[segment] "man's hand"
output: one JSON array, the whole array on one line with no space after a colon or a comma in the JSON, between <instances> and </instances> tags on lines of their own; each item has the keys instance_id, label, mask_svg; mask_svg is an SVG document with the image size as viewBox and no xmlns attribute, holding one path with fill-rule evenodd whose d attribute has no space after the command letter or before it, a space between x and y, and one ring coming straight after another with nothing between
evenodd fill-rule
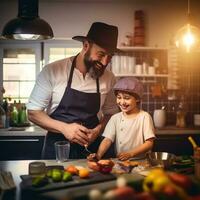
<instances>
[{"instance_id":1,"label":"man's hand","mask_svg":"<svg viewBox=\"0 0 200 200\"><path fill-rule=\"evenodd\" d=\"M89 132L87 134L89 140L89 144L91 144L100 134L101 129L101 125L96 126L94 129L89 129Z\"/></svg>"},{"instance_id":2,"label":"man's hand","mask_svg":"<svg viewBox=\"0 0 200 200\"><path fill-rule=\"evenodd\" d=\"M84 146L84 145L89 143L90 139L88 136L88 135L90 132L90 130L83 126L77 123L70 123L72 124L67 124L64 129L65 130L62 130L63 135L71 142L80 144L80 145Z\"/></svg>"},{"instance_id":3,"label":"man's hand","mask_svg":"<svg viewBox=\"0 0 200 200\"><path fill-rule=\"evenodd\" d=\"M133 157L131 152L123 152L121 153L120 153L117 155L118 159L123 161L126 160L127 160Z\"/></svg>"}]
</instances>

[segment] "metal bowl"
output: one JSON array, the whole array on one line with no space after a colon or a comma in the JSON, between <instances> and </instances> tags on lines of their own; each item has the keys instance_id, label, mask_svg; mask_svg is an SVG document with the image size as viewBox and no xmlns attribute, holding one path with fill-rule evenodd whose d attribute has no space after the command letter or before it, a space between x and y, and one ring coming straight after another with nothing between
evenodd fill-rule
<instances>
[{"instance_id":1,"label":"metal bowl","mask_svg":"<svg viewBox=\"0 0 200 200\"><path fill-rule=\"evenodd\" d=\"M169 169L172 165L175 160L176 156L174 154L166 152L151 152L147 153L147 159L152 166L160 166L166 169Z\"/></svg>"}]
</instances>

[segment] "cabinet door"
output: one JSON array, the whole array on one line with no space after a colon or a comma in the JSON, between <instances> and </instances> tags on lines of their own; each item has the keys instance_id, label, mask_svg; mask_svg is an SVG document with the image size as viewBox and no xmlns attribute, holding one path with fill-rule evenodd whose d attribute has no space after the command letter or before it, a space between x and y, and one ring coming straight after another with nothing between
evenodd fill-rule
<instances>
[{"instance_id":1,"label":"cabinet door","mask_svg":"<svg viewBox=\"0 0 200 200\"><path fill-rule=\"evenodd\" d=\"M157 137L154 144L153 151L167 152L172 153L176 155L193 155L193 150L192 146L188 140L188 136L190 135L185 134L187 135L175 135L171 136L167 135L163 136L157 136ZM199 136L195 135L192 136L199 146L200 143L200 139Z\"/></svg>"},{"instance_id":2,"label":"cabinet door","mask_svg":"<svg viewBox=\"0 0 200 200\"><path fill-rule=\"evenodd\" d=\"M43 143L44 137L40 136L42 137L0 137L0 160L30 160L41 159L41 154Z\"/></svg>"}]
</instances>

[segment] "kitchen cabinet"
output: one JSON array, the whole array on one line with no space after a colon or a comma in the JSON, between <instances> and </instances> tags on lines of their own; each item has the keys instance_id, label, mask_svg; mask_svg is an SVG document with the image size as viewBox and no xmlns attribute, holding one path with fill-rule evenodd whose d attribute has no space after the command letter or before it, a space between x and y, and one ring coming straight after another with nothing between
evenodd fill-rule
<instances>
[{"instance_id":1,"label":"kitchen cabinet","mask_svg":"<svg viewBox=\"0 0 200 200\"><path fill-rule=\"evenodd\" d=\"M195 140L198 145L200 145L200 139L199 134L158 134L160 135L156 135L155 143L154 144L153 151L157 151L166 152L172 153L176 155L193 155L193 149L191 144L188 139L188 137L192 135L193 139ZM184 130L183 131L184 133Z\"/></svg>"},{"instance_id":2,"label":"kitchen cabinet","mask_svg":"<svg viewBox=\"0 0 200 200\"><path fill-rule=\"evenodd\" d=\"M151 77L158 77L167 78L168 76L168 51L166 48L150 47L119 47L119 49L123 51L122 52L115 55L112 60L111 69L113 72L117 77L130 76L134 76L146 78Z\"/></svg>"},{"instance_id":3,"label":"kitchen cabinet","mask_svg":"<svg viewBox=\"0 0 200 200\"><path fill-rule=\"evenodd\" d=\"M1 136L0 139L0 160L30 160L41 159L41 154L44 138L44 136Z\"/></svg>"}]
</instances>

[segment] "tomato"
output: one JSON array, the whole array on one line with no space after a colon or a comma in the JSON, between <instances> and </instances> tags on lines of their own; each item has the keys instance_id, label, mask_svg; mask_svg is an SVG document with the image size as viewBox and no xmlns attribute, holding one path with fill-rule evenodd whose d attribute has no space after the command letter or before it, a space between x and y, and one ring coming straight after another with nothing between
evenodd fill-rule
<instances>
[{"instance_id":1,"label":"tomato","mask_svg":"<svg viewBox=\"0 0 200 200\"><path fill-rule=\"evenodd\" d=\"M89 170L85 168L83 168L79 170L79 177L82 178L88 178L89 176Z\"/></svg>"},{"instance_id":2,"label":"tomato","mask_svg":"<svg viewBox=\"0 0 200 200\"><path fill-rule=\"evenodd\" d=\"M78 173L78 169L73 165L69 165L69 166L65 168L65 172L66 171L72 174L73 175L77 175Z\"/></svg>"}]
</instances>

